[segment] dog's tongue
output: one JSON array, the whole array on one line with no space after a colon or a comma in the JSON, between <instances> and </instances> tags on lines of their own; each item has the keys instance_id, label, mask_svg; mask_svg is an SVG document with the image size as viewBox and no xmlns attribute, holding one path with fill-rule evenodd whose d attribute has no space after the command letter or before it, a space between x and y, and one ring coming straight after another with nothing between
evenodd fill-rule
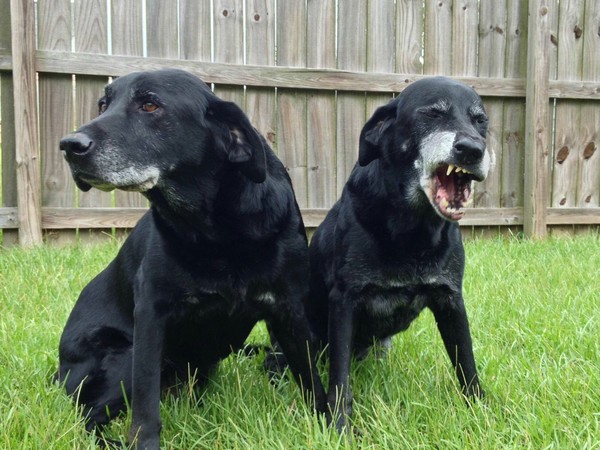
<instances>
[{"instance_id":1,"label":"dog's tongue","mask_svg":"<svg viewBox=\"0 0 600 450\"><path fill-rule=\"evenodd\" d=\"M450 220L458 221L464 216L464 207L470 196L471 190L470 181L454 174L447 175L446 170L443 168L436 172L435 187L436 185L435 202L439 211L442 215Z\"/></svg>"}]
</instances>

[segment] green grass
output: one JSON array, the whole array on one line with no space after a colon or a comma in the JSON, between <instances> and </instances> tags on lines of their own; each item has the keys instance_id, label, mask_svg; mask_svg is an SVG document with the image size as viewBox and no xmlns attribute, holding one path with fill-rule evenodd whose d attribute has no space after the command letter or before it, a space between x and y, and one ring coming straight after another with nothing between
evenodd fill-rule
<instances>
[{"instance_id":1,"label":"green grass","mask_svg":"<svg viewBox=\"0 0 600 450\"><path fill-rule=\"evenodd\" d=\"M506 239L471 241L466 244L467 260L465 294L481 380L488 394L486 401L468 409L459 396L457 384L430 313L426 312L404 333L395 337L392 353L383 361L370 358L353 365L354 423L363 435L350 441L337 435L305 408L295 384L285 380L275 387L269 384L261 369L262 356L251 358L234 355L225 361L205 390L184 389L179 396L165 396L162 406L163 429L161 442L166 449L405 449L425 448L448 449L550 448L600 449L600 238L597 234L535 242ZM57 345L61 330L80 289L116 254L117 243L65 248L0 249L0 449L76 449L97 448L92 438L84 432L78 412L62 390L50 381L57 365ZM110 426L110 436L119 439L126 435L129 418L123 417ZM265 328L259 325L250 339L266 344Z\"/></svg>"}]
</instances>

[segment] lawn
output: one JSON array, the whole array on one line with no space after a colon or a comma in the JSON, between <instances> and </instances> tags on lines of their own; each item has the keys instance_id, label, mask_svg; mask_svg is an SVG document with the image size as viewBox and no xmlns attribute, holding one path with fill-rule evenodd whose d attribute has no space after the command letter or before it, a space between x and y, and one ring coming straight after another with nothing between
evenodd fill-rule
<instances>
[{"instance_id":1,"label":"lawn","mask_svg":"<svg viewBox=\"0 0 600 450\"><path fill-rule=\"evenodd\" d=\"M277 385L270 385L261 369L263 354L253 358L235 354L224 362L205 390L183 389L179 396L165 396L162 407L164 449L408 449L423 448L452 449L547 448L600 449L600 236L595 234L533 242L511 238L469 241L466 245L467 263L464 291L470 318L478 368L487 398L469 409L458 395L458 387L430 312L425 312L406 332L395 337L393 349L386 360L369 358L353 366L355 409L353 421L360 434L351 440L339 436L305 408L295 384L285 379ZM92 438L84 432L79 414L61 389L50 381L57 365L57 345L61 330L80 289L115 255L118 242L65 248L0 249L0 449L76 449L97 448ZM127 433L128 417L121 417L108 430L112 438L121 439ZM258 325L250 339L259 343L267 343L264 326Z\"/></svg>"}]
</instances>

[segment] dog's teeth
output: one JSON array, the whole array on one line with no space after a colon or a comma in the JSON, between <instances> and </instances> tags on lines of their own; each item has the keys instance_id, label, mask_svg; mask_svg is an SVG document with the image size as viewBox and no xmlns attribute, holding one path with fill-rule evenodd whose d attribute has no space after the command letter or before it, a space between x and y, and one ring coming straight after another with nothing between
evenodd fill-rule
<instances>
[{"instance_id":1,"label":"dog's teeth","mask_svg":"<svg viewBox=\"0 0 600 450\"><path fill-rule=\"evenodd\" d=\"M455 169L455 172L458 173L463 171L464 170L460 167L458 165Z\"/></svg>"},{"instance_id":2,"label":"dog's teeth","mask_svg":"<svg viewBox=\"0 0 600 450\"><path fill-rule=\"evenodd\" d=\"M449 204L448 200L445 198L444 198L440 201L440 205L445 208L447 208Z\"/></svg>"},{"instance_id":3,"label":"dog's teeth","mask_svg":"<svg viewBox=\"0 0 600 450\"><path fill-rule=\"evenodd\" d=\"M466 174L472 174L472 172L468 170L463 168L462 171Z\"/></svg>"},{"instance_id":4,"label":"dog's teeth","mask_svg":"<svg viewBox=\"0 0 600 450\"><path fill-rule=\"evenodd\" d=\"M446 175L449 176L451 174L455 167L453 164L450 164L447 169L447 171Z\"/></svg>"}]
</instances>

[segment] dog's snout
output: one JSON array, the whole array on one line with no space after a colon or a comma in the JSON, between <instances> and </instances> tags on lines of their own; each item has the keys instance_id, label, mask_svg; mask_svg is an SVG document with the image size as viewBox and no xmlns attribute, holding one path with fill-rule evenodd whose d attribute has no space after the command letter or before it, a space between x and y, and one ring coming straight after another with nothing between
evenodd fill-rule
<instances>
[{"instance_id":1,"label":"dog's snout","mask_svg":"<svg viewBox=\"0 0 600 450\"><path fill-rule=\"evenodd\" d=\"M477 140L470 137L463 137L456 141L454 148L456 157L461 163L466 165L475 163L481 159L482 159L486 148L485 142L481 140Z\"/></svg>"},{"instance_id":2,"label":"dog's snout","mask_svg":"<svg viewBox=\"0 0 600 450\"><path fill-rule=\"evenodd\" d=\"M65 137L61 140L59 144L60 150L64 151L69 154L77 155L81 155L85 154L90 151L93 145L93 141L90 137L83 133L75 133Z\"/></svg>"}]
</instances>

